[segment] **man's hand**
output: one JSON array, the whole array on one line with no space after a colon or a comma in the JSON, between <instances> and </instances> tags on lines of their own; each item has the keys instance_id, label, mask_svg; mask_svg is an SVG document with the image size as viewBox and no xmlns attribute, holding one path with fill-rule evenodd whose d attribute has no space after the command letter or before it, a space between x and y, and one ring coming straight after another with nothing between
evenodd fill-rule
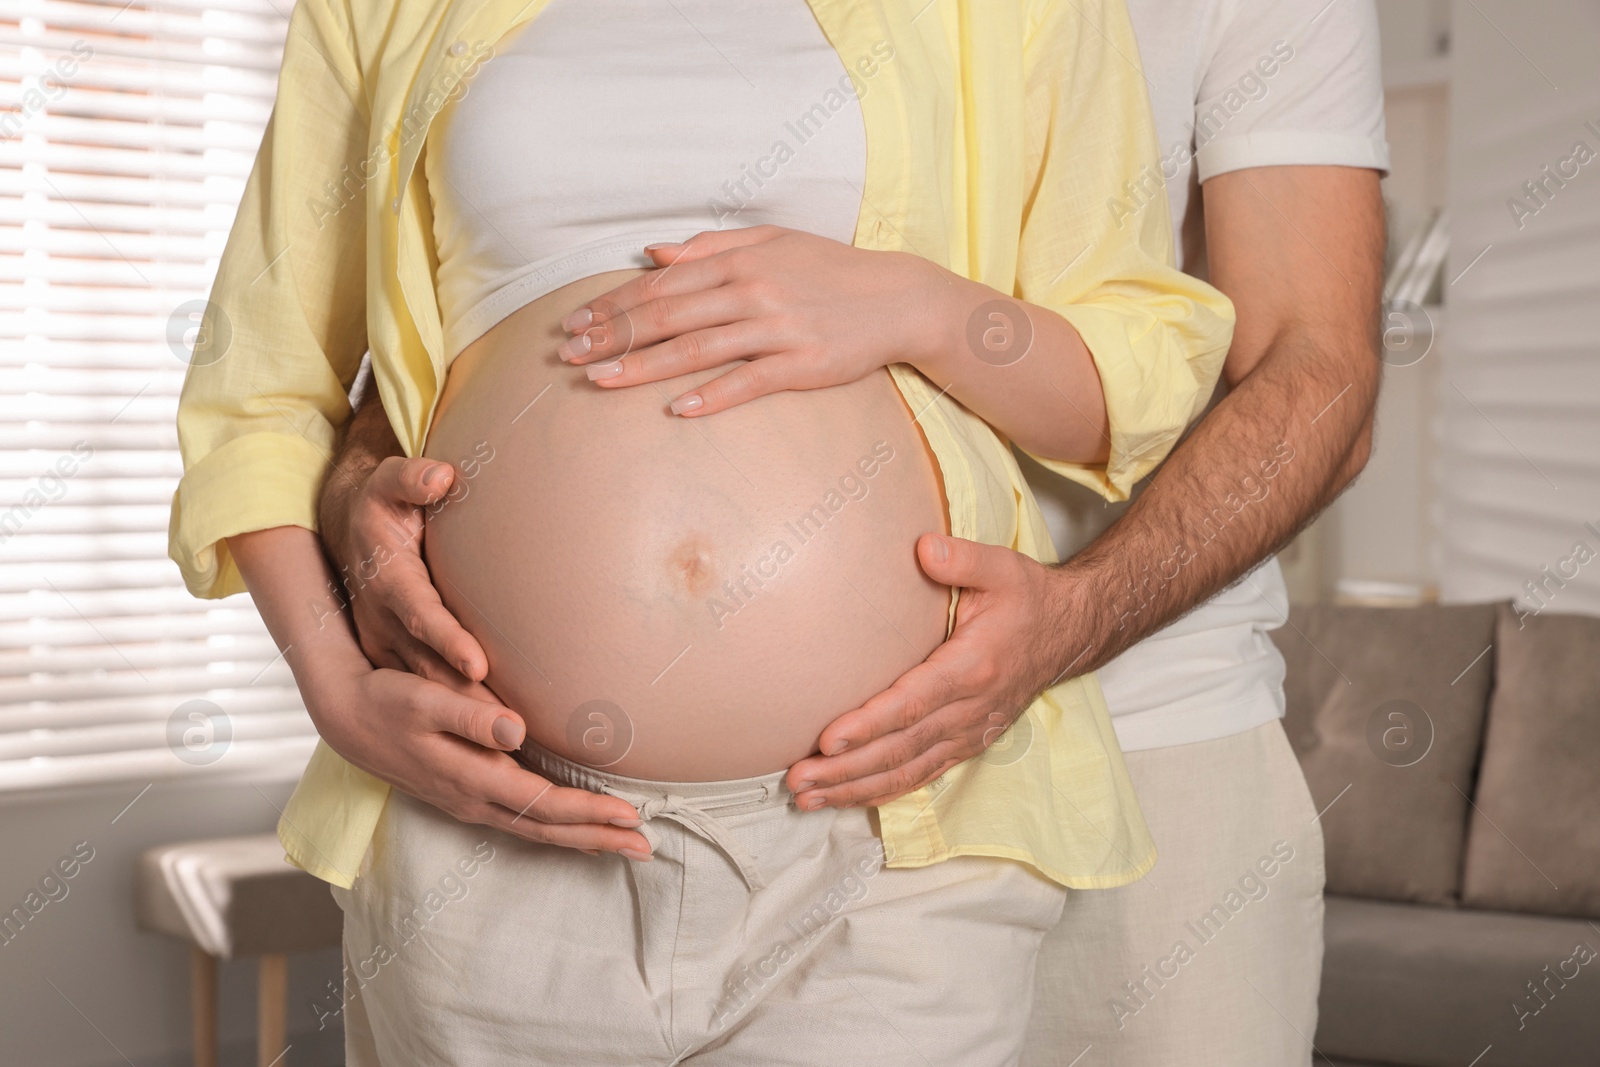
<instances>
[{"instance_id":1,"label":"man's hand","mask_svg":"<svg viewBox=\"0 0 1600 1067\"><path fill-rule=\"evenodd\" d=\"M448 505L457 476L450 464L423 458L403 458L375 392L354 418L343 449L326 481L319 509L322 540L347 590L362 649L374 665L407 671L446 684L461 678L480 683L487 675L487 658L481 647L441 602L421 555L427 511Z\"/></svg>"},{"instance_id":2,"label":"man's hand","mask_svg":"<svg viewBox=\"0 0 1600 1067\"><path fill-rule=\"evenodd\" d=\"M972 546L983 563L972 578L933 568L921 542L923 568L940 582L966 587L973 579L988 583L973 600L993 608L958 612L957 627L946 643L884 693L827 726L820 739L825 755L843 738L852 743L841 755L812 757L795 765L787 779L803 806L883 803L931 780L949 766L982 750L974 734L986 723L1010 723L1034 693L1061 677L1091 671L1214 596L1284 545L1355 478L1368 458L1379 373L1377 325L1385 228L1377 173L1369 170L1326 166L1288 166L1232 171L1209 180L1204 189L1211 282L1233 300L1239 317L1224 373L1232 390L1174 451L1126 513L1083 552L1049 569L999 547ZM1218 536L1198 533L1219 507L1233 516ZM1179 561L1170 578L1158 563Z\"/></svg>"},{"instance_id":3,"label":"man's hand","mask_svg":"<svg viewBox=\"0 0 1600 1067\"><path fill-rule=\"evenodd\" d=\"M1046 566L1012 550L928 533L917 544L918 560L930 579L961 588L954 633L923 662L900 677L891 688L832 722L820 737L821 756L806 758L792 767L786 780L803 809L885 803L925 784L991 746L1041 691L1055 683L1076 652L1062 643L1070 639L1068 629L1054 624L1055 620L1072 617L1063 586Z\"/></svg>"}]
</instances>

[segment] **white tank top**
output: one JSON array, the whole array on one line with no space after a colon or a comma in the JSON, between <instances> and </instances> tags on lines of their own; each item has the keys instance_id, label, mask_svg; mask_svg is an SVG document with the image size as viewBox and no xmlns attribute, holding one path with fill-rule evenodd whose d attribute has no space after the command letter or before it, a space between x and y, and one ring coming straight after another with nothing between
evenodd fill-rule
<instances>
[{"instance_id":1,"label":"white tank top","mask_svg":"<svg viewBox=\"0 0 1600 1067\"><path fill-rule=\"evenodd\" d=\"M774 224L849 242L854 236L866 166L865 130L850 77L803 0L554 0L540 16L506 33L461 94L442 110L429 130L424 165L431 196L447 360L524 304L573 281L609 270L650 266L641 249L648 243L681 241L701 231Z\"/></svg>"}]
</instances>

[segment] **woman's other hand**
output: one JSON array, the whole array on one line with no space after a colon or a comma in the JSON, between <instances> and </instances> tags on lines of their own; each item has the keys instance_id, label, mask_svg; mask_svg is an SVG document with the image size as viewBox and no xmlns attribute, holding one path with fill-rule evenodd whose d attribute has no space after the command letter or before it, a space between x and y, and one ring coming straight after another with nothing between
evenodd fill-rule
<instances>
[{"instance_id":1,"label":"woman's other hand","mask_svg":"<svg viewBox=\"0 0 1600 1067\"><path fill-rule=\"evenodd\" d=\"M347 761L461 821L492 826L530 841L593 850L629 851L630 858L647 858L651 848L642 835L624 827L637 826L637 812L619 798L554 785L520 765L509 754L523 743L526 726L482 684L488 661L480 646L441 602L421 555L425 510L447 501L458 474L448 463L390 456L373 466L350 464L333 472L321 505L322 539L346 586L360 647L370 662L321 669L301 685L320 735Z\"/></svg>"},{"instance_id":2,"label":"woman's other hand","mask_svg":"<svg viewBox=\"0 0 1600 1067\"><path fill-rule=\"evenodd\" d=\"M524 724L481 685L456 676L448 685L400 671L373 667L363 654L333 586L332 575L317 534L298 526L284 526L232 536L227 543L255 604L291 670L318 733L340 756L373 775L463 821L492 826L528 840L584 849L627 851L635 858L648 858L649 844L637 831L637 812L621 798L557 786L519 766L510 754L523 743Z\"/></svg>"},{"instance_id":3,"label":"woman's other hand","mask_svg":"<svg viewBox=\"0 0 1600 1067\"><path fill-rule=\"evenodd\" d=\"M524 726L480 684L459 680L448 686L397 670L376 669L352 656L303 666L297 673L303 696L321 735L336 752L363 770L463 822L490 826L528 841L593 851L624 851L637 859L649 858L650 845L638 831L637 811L621 798L556 785L522 767L507 752L520 746Z\"/></svg>"},{"instance_id":4,"label":"woman's other hand","mask_svg":"<svg viewBox=\"0 0 1600 1067\"><path fill-rule=\"evenodd\" d=\"M748 360L671 401L673 412L688 416L711 414L777 391L816 389L855 381L895 361L912 363L935 346L940 295L960 280L928 261L908 253L867 250L805 232L765 225L702 233L681 244L651 246L646 250L658 267L577 308L563 323L570 335L558 354L571 363L586 365L589 377L602 387L632 386Z\"/></svg>"},{"instance_id":5,"label":"woman's other hand","mask_svg":"<svg viewBox=\"0 0 1600 1067\"><path fill-rule=\"evenodd\" d=\"M924 571L938 583L961 587L955 630L926 660L901 676L889 689L830 723L819 739L821 753L794 764L786 780L802 809L884 804L926 784L993 745L1040 692L1068 676L1076 654L1063 638L1069 629L1054 622L1069 615L1068 590L1051 569L1013 550L927 533L917 541L917 556Z\"/></svg>"}]
</instances>

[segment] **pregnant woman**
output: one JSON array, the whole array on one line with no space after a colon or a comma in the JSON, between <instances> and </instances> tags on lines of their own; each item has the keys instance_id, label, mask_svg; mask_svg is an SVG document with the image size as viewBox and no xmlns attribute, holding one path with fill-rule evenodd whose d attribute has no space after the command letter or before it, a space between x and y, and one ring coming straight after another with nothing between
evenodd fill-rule
<instances>
[{"instance_id":1,"label":"pregnant woman","mask_svg":"<svg viewBox=\"0 0 1600 1067\"><path fill-rule=\"evenodd\" d=\"M1126 883L1154 860L1092 680L1074 680L1044 694L1025 717L1027 739L878 809L800 811L783 782L829 721L886 686L943 640L960 600L922 575L914 547L930 531L1054 555L1004 439L1114 496L1151 468L1210 391L1229 335L1225 300L1164 266L1168 228L1159 196L1131 220L1107 208L1155 151L1124 10L1039 3L561 0L398 6L301 0L291 26L277 106L222 263L179 412L186 468L174 509L173 554L201 596L250 589L322 729L356 705L378 720L390 700L499 699L517 718L493 739L543 786L464 823L423 802L444 790L369 751L319 748L279 827L292 860L335 884L346 914L344 1016L349 1064L1013 1063L1021 1043L1035 951L1066 890ZM387 417L401 449L456 465L453 491L426 515L426 562L445 604L482 645L486 686L428 684L367 662L312 532L315 494L365 350L377 385L361 417ZM359 608L362 578L410 559L362 558L340 575Z\"/></svg>"}]
</instances>

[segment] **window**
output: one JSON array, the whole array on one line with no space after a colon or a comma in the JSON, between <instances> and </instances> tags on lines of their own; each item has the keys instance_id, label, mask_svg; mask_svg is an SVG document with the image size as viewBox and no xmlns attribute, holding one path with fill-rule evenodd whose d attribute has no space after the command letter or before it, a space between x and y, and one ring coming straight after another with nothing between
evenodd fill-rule
<instances>
[{"instance_id":1,"label":"window","mask_svg":"<svg viewBox=\"0 0 1600 1067\"><path fill-rule=\"evenodd\" d=\"M1600 116L1600 94L1591 78L1562 75L1592 68L1593 29L1531 20L1517 55L1495 27L1476 15L1457 20L1453 40L1450 214L1453 244L1446 272L1450 306L1434 435L1434 531L1439 545L1440 599L1453 602L1511 599L1521 614L1600 614L1600 373L1594 323L1600 296L1595 237L1600 233L1600 164L1593 162ZM1493 64L1511 64L1501 77L1478 77ZM1533 64L1555 72L1549 82Z\"/></svg>"},{"instance_id":2,"label":"window","mask_svg":"<svg viewBox=\"0 0 1600 1067\"><path fill-rule=\"evenodd\" d=\"M247 597L205 602L189 597L166 553L167 514L180 471L174 420L188 346L272 104L290 0L165 0L97 3L74 0L0 0L0 420L0 792L200 774L294 775L309 755L315 737L290 674Z\"/></svg>"}]
</instances>

